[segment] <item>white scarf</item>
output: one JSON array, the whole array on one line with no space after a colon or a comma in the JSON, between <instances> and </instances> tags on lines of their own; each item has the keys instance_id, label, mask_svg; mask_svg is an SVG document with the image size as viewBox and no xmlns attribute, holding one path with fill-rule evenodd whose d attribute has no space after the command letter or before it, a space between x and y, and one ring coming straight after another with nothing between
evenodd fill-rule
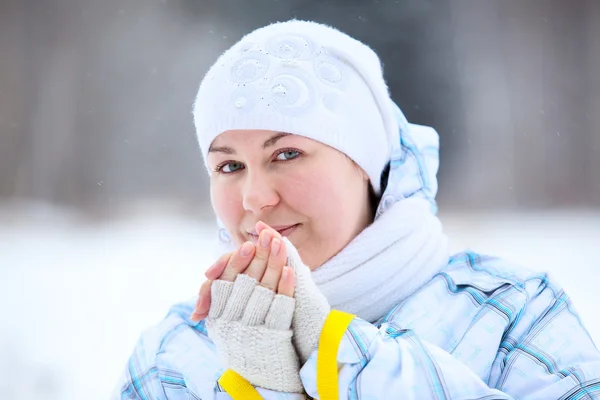
<instances>
[{"instance_id":1,"label":"white scarf","mask_svg":"<svg viewBox=\"0 0 600 400\"><path fill-rule=\"evenodd\" d=\"M397 305L425 284L447 264L449 257L449 245L439 220L431 211L429 202L421 198L409 198L394 203L391 207L336 255L311 273L315 282L329 301L332 308L352 313L370 322L375 322Z\"/></svg>"}]
</instances>

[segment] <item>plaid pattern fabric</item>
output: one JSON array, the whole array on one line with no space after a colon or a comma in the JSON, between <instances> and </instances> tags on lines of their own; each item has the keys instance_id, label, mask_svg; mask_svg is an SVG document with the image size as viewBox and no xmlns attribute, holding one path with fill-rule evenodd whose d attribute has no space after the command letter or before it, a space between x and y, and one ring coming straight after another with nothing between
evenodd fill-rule
<instances>
[{"instance_id":1,"label":"plaid pattern fabric","mask_svg":"<svg viewBox=\"0 0 600 400\"><path fill-rule=\"evenodd\" d=\"M356 318L346 332L338 352L340 398L357 399L567 399L600 399L600 354L564 291L549 280L547 275L534 273L503 260L471 253L462 253L452 257L447 267L419 291L391 310L382 320L374 325ZM114 399L225 399L230 397L220 389L216 382L223 371L203 324L192 323L188 318L194 301L174 306L164 321L143 334L115 391ZM316 351L301 369L301 377L308 395L316 398ZM257 388L265 399L300 399L301 395L274 392Z\"/></svg>"}]
</instances>

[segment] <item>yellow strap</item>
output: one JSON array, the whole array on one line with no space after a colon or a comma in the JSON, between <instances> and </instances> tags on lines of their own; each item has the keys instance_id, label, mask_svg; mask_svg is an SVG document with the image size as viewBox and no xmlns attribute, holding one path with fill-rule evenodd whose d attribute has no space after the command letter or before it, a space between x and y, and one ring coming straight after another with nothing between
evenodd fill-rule
<instances>
[{"instance_id":1,"label":"yellow strap","mask_svg":"<svg viewBox=\"0 0 600 400\"><path fill-rule=\"evenodd\" d=\"M332 310L326 320L321 333L318 346L317 361L317 389L320 400L337 400L339 391L338 386L338 372L337 355L340 344L344 334L347 328L355 316L341 311Z\"/></svg>"},{"instance_id":2,"label":"yellow strap","mask_svg":"<svg viewBox=\"0 0 600 400\"><path fill-rule=\"evenodd\" d=\"M218 382L225 391L235 400L262 400L261 396L253 386L244 378L233 370L227 369L219 379Z\"/></svg>"}]
</instances>

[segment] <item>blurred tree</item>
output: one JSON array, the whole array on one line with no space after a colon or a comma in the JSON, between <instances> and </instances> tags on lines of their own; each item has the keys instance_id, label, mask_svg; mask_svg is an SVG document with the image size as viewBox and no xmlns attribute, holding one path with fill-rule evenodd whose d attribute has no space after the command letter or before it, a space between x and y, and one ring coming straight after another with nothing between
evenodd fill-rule
<instances>
[{"instance_id":1,"label":"blurred tree","mask_svg":"<svg viewBox=\"0 0 600 400\"><path fill-rule=\"evenodd\" d=\"M439 198L442 207L495 207L600 206L600 77L600 5L594 0L475 1L471 0L329 1L225 0L217 2L183 0L127 1L57 0L51 3L10 0L0 2L0 196L6 199L35 198L104 213L150 199L172 204L194 214L207 209L207 178L193 131L191 107L199 81L219 54L248 32L262 25L291 18L310 19L332 25L369 44L381 57L392 96L412 122L434 126L441 135L442 149Z\"/></svg>"}]
</instances>

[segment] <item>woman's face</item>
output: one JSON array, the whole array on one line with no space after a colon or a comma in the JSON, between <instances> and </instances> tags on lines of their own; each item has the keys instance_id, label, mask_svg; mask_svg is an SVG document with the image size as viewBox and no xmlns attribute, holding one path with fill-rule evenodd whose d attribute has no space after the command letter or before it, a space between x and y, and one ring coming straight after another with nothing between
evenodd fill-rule
<instances>
[{"instance_id":1,"label":"woman's face","mask_svg":"<svg viewBox=\"0 0 600 400\"><path fill-rule=\"evenodd\" d=\"M211 169L211 198L214 209L237 245L249 240L256 243L258 238L254 225L259 221L266 223L288 238L298 250L304 262L313 270L328 260L342 249L372 221L372 214L369 202L369 183L367 174L342 153L317 141L300 136L265 130L231 130L221 134L213 141L208 154L208 163Z\"/></svg>"}]
</instances>

